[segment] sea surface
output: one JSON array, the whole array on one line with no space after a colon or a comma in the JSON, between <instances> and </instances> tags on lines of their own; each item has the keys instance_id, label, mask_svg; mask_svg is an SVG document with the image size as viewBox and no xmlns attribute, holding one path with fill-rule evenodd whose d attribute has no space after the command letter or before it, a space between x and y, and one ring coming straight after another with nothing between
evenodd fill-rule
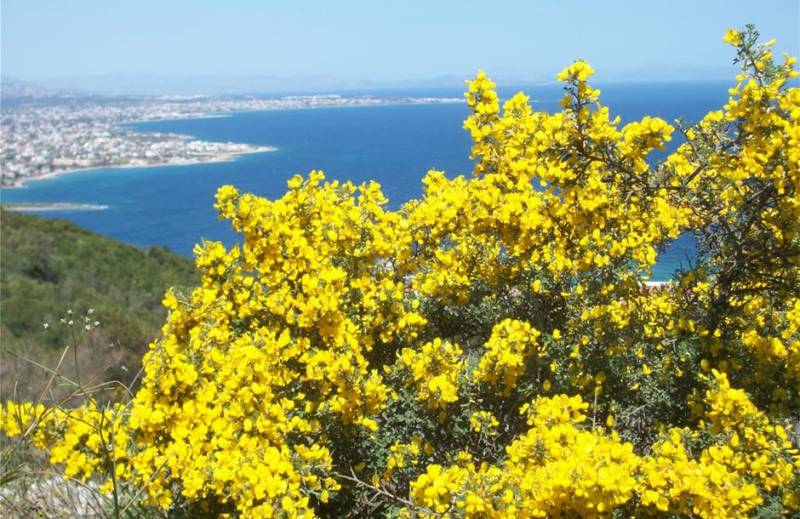
<instances>
[{"instance_id":1,"label":"sea surface","mask_svg":"<svg viewBox=\"0 0 800 519\"><path fill-rule=\"evenodd\" d=\"M140 131L176 132L211 141L228 141L276 147L276 151L243 155L232 161L194 165L120 169L98 169L29 182L23 189L3 189L0 193L3 202L73 203L109 206L103 211L49 211L39 213L46 218L64 218L102 235L140 246L163 246L189 257L195 244L205 239L234 243L238 239L225 222L219 220L213 207L215 191L223 184L231 184L244 191L275 199L286 191L286 181L297 172L305 175L313 169L323 170L329 179L351 180L357 183L372 179L380 183L393 208L421 194L421 179L429 169L444 170L449 177L470 173L472 165L468 157L471 141L461 125L468 112L465 104L391 105L362 107L324 108L236 113L227 117L136 123L127 126ZM601 84L603 103L611 107L612 115L621 115L623 124L650 114L670 120L680 117L692 122L726 102L728 83L719 82ZM692 239L682 236L659 256L653 280L665 280L694 256ZM506 98L519 89L530 95L535 109L557 111L561 92L558 86L500 88L501 97ZM459 90L427 90L372 93L382 95L461 97Z\"/></svg>"}]
</instances>

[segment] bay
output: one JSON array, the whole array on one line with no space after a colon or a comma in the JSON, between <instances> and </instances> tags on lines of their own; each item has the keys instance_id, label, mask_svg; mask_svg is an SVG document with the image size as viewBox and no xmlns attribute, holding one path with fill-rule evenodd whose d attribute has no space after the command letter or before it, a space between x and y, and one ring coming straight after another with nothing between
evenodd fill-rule
<instances>
[{"instance_id":1,"label":"bay","mask_svg":"<svg viewBox=\"0 0 800 519\"><path fill-rule=\"evenodd\" d=\"M328 178L358 182L374 180L381 184L392 208L421 195L421 180L429 169L444 170L449 177L470 173L472 165L469 159L470 140L462 125L468 111L464 104L392 105L235 113L225 117L128 124L136 130L181 133L205 140L236 142L276 147L275 151L240 156L234 161L193 165L91 170L28 183L23 189L4 189L0 192L3 202L71 203L109 206L104 211L42 211L41 216L66 218L94 232L140 246L165 246L180 254L190 256L194 245L203 239L220 240L230 245L238 239L226 223L218 220L213 206L216 189L230 183L240 190L275 199L285 193L287 180L296 173L306 175L313 169L322 169ZM685 82L677 83L638 83L601 85L604 103L626 123L648 114L671 120L681 116L692 122L725 103L727 84L722 82ZM685 266L694 253L691 238L681 236L661 254L652 279L665 281L681 264ZM530 95L535 109L556 111L562 89L555 85L499 89L504 99L520 88ZM459 97L461 92L451 89L373 92L378 95Z\"/></svg>"}]
</instances>

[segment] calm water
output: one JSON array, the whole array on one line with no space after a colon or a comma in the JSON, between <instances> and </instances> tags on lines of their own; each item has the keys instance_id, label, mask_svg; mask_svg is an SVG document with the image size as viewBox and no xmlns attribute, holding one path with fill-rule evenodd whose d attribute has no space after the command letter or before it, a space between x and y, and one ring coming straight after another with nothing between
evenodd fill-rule
<instances>
[{"instance_id":1,"label":"calm water","mask_svg":"<svg viewBox=\"0 0 800 519\"><path fill-rule=\"evenodd\" d=\"M140 246L161 245L188 256L201 237L231 243L237 239L225 223L218 220L212 206L216 189L223 184L232 184L241 190L273 198L283 195L287 179L296 173L306 174L313 169L323 169L328 177L357 182L373 179L380 182L393 208L421 194L421 179L430 168L444 170L450 177L471 171L469 153L470 141L461 124L468 112L464 105L419 105L337 108L238 113L229 117L130 124L140 131L176 132L214 141L229 141L274 146L278 151L241 156L233 162L134 169L100 169L29 183L25 189L10 189L1 191L3 202L62 202L108 205L105 211L43 212L41 216L65 218L98 233ZM650 114L670 120L680 116L692 121L725 102L727 85L723 83L612 84L602 88L604 101L624 122ZM691 241L681 238L660 256L654 279L665 279L693 253ZM560 93L559 87L524 88L532 96L536 109L555 110ZM406 92L402 95L461 96L458 91ZM509 96L514 89L501 89L501 96Z\"/></svg>"}]
</instances>

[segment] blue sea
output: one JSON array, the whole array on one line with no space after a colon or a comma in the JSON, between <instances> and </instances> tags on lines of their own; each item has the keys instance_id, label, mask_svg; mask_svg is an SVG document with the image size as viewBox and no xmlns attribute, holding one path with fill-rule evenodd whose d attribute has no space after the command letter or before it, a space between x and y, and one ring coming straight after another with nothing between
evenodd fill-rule
<instances>
[{"instance_id":1,"label":"blue sea","mask_svg":"<svg viewBox=\"0 0 800 519\"><path fill-rule=\"evenodd\" d=\"M464 104L435 105L388 105L365 107L325 108L236 113L227 117L136 123L128 126L140 131L175 132L210 141L230 141L276 147L277 151L239 156L235 161L184 166L92 170L28 183L24 189L5 189L0 192L3 202L58 202L104 205L109 209L98 211L41 212L43 217L68 219L97 233L140 246L160 245L189 257L195 244L204 238L232 244L237 238L225 222L219 221L212 206L218 186L231 183L240 190L276 199L286 191L286 181L296 173L306 174L313 169L322 169L327 177L358 182L374 179L380 183L393 208L421 194L421 179L430 168L444 170L450 177L471 172L472 165L469 159L470 140L461 125L468 112ZM719 82L601 84L602 99L625 123L651 114L670 120L680 117L694 122L707 112L722 106L726 100L728 83ZM693 256L693 243L683 236L660 255L653 279L664 280ZM522 89L531 97L535 109L556 111L561 94L560 86L500 88L500 96L505 98ZM373 92L378 95L462 97L460 90Z\"/></svg>"}]
</instances>

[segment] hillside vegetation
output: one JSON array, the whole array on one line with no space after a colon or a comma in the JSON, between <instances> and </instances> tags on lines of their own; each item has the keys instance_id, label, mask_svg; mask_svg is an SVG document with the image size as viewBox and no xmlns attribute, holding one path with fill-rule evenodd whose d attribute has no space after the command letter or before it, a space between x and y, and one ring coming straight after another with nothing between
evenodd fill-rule
<instances>
[{"instance_id":1,"label":"hillside vegetation","mask_svg":"<svg viewBox=\"0 0 800 519\"><path fill-rule=\"evenodd\" d=\"M142 249L96 235L66 221L46 219L2 210L2 246L0 250L0 322L2 337L2 398L11 397L15 387L20 396L31 396L38 393L48 378L45 370L35 367L33 362L52 367L56 366L65 346L77 347L79 367L85 377L98 377L96 381L118 379L127 382L135 376L148 343L155 338L166 315L160 303L167 288L172 286L185 287L195 283L192 262L163 248ZM74 371L74 358L71 352L63 367L65 374Z\"/></svg>"}]
</instances>

